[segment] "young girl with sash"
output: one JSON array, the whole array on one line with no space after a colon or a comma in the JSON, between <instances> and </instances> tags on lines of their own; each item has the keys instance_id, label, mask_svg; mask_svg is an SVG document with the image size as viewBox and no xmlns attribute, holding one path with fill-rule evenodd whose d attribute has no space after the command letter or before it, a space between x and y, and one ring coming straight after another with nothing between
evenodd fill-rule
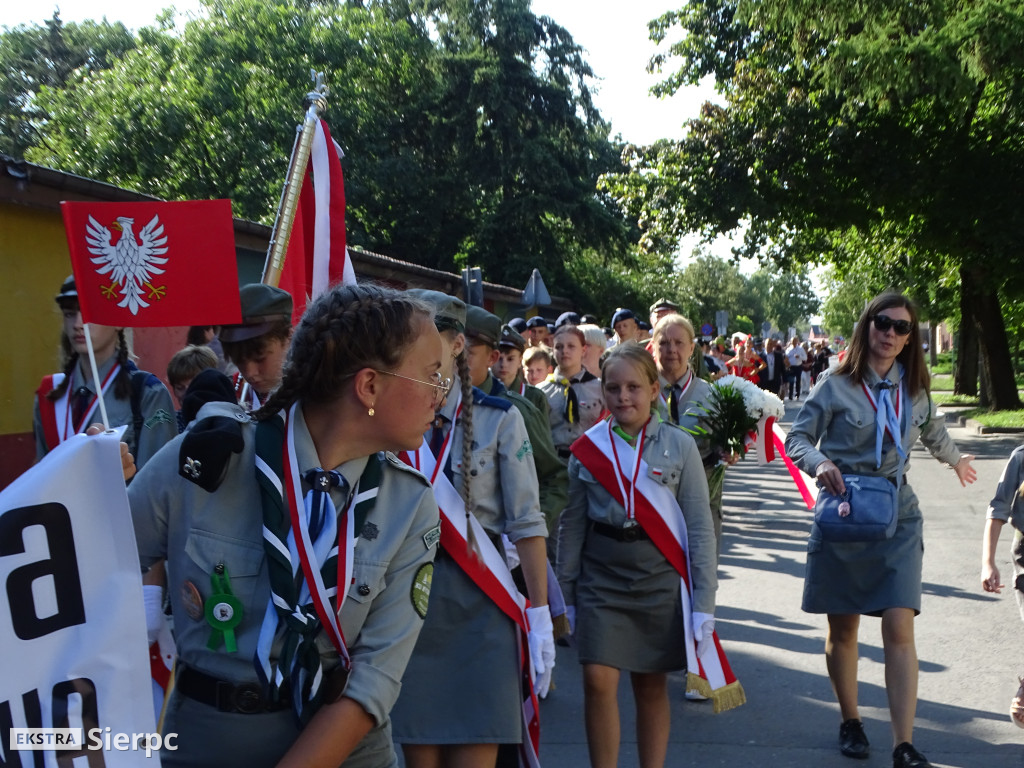
<instances>
[{"instance_id":1,"label":"young girl with sash","mask_svg":"<svg viewBox=\"0 0 1024 768\"><path fill-rule=\"evenodd\" d=\"M898 524L892 537L880 540L847 542L825 540L816 524L808 540L803 611L827 614L826 665L840 708L839 748L844 756L867 759L870 746L859 716L857 671L859 622L862 615L881 617L886 686L890 710L894 768L928 768L931 764L911 744L917 697L918 666L914 640L914 621L921 608L923 541L923 521L917 498L902 472L909 474L908 455L919 436L933 457L952 466L962 484L974 482L973 456L961 454L945 429L943 418L935 416L929 394L929 376L923 356L915 306L904 296L888 292L873 299L860 317L847 355L836 369L824 372L794 420L784 448L795 464L835 496L845 492L844 473L888 478L898 490Z\"/></svg>"},{"instance_id":2,"label":"young girl with sash","mask_svg":"<svg viewBox=\"0 0 1024 768\"><path fill-rule=\"evenodd\" d=\"M651 415L660 387L654 359L637 343L623 343L610 350L602 371L604 398L612 417L595 425L574 443L569 466L570 500L560 520L557 570L567 604L575 605L576 639L583 668L585 721L591 765L601 768L617 766L620 737L617 691L621 669L629 671L637 710L637 738L641 767L663 766L668 743L670 719L667 672L688 668L689 686L715 699L716 711L743 703L743 694L714 638L714 622L717 558L706 480L697 445L689 434Z\"/></svg>"},{"instance_id":3,"label":"young girl with sash","mask_svg":"<svg viewBox=\"0 0 1024 768\"><path fill-rule=\"evenodd\" d=\"M177 734L176 750L160 754L164 766L271 766L313 768L397 766L388 717L426 612L439 527L438 509L427 481L385 450L416 449L448 387L441 377L441 346L429 306L404 294L369 286L335 286L312 303L296 329L280 386L253 418L236 403L212 402L204 406L188 431L159 452L128 489L142 565L165 558L179 659L174 690L166 709L164 731Z\"/></svg>"},{"instance_id":4,"label":"young girl with sash","mask_svg":"<svg viewBox=\"0 0 1024 768\"><path fill-rule=\"evenodd\" d=\"M402 694L394 710L395 734L409 768L448 766L495 766L500 745L520 745L520 765L536 765L539 733L537 698L531 685L531 669L537 676L537 692L545 692L555 655L551 616L547 603L546 523L539 506L537 478L530 444L522 417L507 399L489 396L472 386L466 351L466 304L436 291L413 291L436 306L435 320L444 342L446 366L457 365L461 386L449 395L417 450L408 452L407 460L431 480L441 513L441 539L427 619L402 683ZM530 604L528 608L509 571L500 538L505 533L519 555Z\"/></svg>"},{"instance_id":5,"label":"young girl with sash","mask_svg":"<svg viewBox=\"0 0 1024 768\"><path fill-rule=\"evenodd\" d=\"M62 372L44 377L36 393L34 416L34 427L37 461L72 435L85 432L88 426L101 420L98 398L102 397L111 426L128 425L123 438L134 458L136 467L141 468L160 448L177 434L176 417L170 394L156 376L138 369L131 360L123 329L93 324L89 326L100 382L93 379L74 277L68 276L55 299L63 315L61 342Z\"/></svg>"},{"instance_id":6,"label":"young girl with sash","mask_svg":"<svg viewBox=\"0 0 1024 768\"><path fill-rule=\"evenodd\" d=\"M604 409L600 380L582 365L587 340L577 326L564 325L555 332L553 340L557 369L539 386L549 400L550 408L549 418L555 447L561 457L567 459L569 455L569 449L574 440L600 419Z\"/></svg>"}]
</instances>

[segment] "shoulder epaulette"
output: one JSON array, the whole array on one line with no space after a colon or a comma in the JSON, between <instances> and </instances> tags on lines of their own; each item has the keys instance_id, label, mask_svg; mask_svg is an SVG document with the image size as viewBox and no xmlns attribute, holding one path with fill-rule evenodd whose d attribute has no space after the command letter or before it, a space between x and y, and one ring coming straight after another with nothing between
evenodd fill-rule
<instances>
[{"instance_id":1,"label":"shoulder epaulette","mask_svg":"<svg viewBox=\"0 0 1024 768\"><path fill-rule=\"evenodd\" d=\"M412 475L423 482L425 485L430 486L429 480L418 470L402 461L396 454L389 451L377 454L378 457L383 457L387 464Z\"/></svg>"},{"instance_id":2,"label":"shoulder epaulette","mask_svg":"<svg viewBox=\"0 0 1024 768\"><path fill-rule=\"evenodd\" d=\"M503 398L488 395L478 388L473 387L473 402L475 406L479 405L497 408L503 411L508 411L512 406L511 401Z\"/></svg>"}]
</instances>

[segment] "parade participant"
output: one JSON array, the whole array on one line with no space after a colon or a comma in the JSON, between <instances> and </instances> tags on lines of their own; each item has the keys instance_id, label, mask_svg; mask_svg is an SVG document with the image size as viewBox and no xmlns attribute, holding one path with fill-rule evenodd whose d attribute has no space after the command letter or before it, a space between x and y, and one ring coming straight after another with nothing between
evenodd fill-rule
<instances>
[{"instance_id":1,"label":"parade participant","mask_svg":"<svg viewBox=\"0 0 1024 768\"><path fill-rule=\"evenodd\" d=\"M693 327L689 320L678 314L666 315L655 327L653 339L654 355L659 377L659 394L655 404L661 418L692 433L700 427L705 405L711 392L710 384L697 376L690 365L695 345ZM720 556L723 524L722 507L722 484L717 484L715 493L709 497L716 542L716 560ZM695 436L706 477L710 479L712 473L722 458L712 451L709 440ZM730 463L736 459L729 457Z\"/></svg>"},{"instance_id":2,"label":"parade participant","mask_svg":"<svg viewBox=\"0 0 1024 768\"><path fill-rule=\"evenodd\" d=\"M223 326L219 336L226 358L238 368L234 380L240 403L248 410L257 410L280 384L283 365L287 355L292 334L291 322L293 303L291 295L285 290L265 284L250 284L240 288L241 324Z\"/></svg>"},{"instance_id":3,"label":"parade participant","mask_svg":"<svg viewBox=\"0 0 1024 768\"><path fill-rule=\"evenodd\" d=\"M492 375L488 363L494 366L504 354L501 350L509 337L507 325L502 329L500 319L480 307L468 306L466 319L467 361L472 385L488 395L505 398L513 404L523 418L532 449L538 484L540 509L547 522L548 536L548 555L554 559L554 538L557 528L557 519L566 502L567 483L566 465L558 456L553 444L547 413L539 411L531 402L514 390L510 390ZM537 388L529 386L540 394L547 410L547 399Z\"/></svg>"},{"instance_id":4,"label":"parade participant","mask_svg":"<svg viewBox=\"0 0 1024 768\"><path fill-rule=\"evenodd\" d=\"M394 710L395 740L402 745L406 766L495 766L500 744L521 744L528 749L535 748L524 722L522 685L524 666L519 644L529 635L529 653L538 672L549 680L554 660L554 643L547 599L546 523L540 512L532 449L521 417L509 400L489 396L472 386L465 344L466 306L461 300L433 291L410 292L436 305L435 320L443 342L444 376L455 365L461 385L445 401L418 449L407 456L432 481L442 516L442 535L427 618L402 682L402 693ZM517 550L532 608L523 610L522 598L513 582L499 541L504 533ZM539 693L545 693L546 682L538 680Z\"/></svg>"},{"instance_id":5,"label":"parade participant","mask_svg":"<svg viewBox=\"0 0 1024 768\"><path fill-rule=\"evenodd\" d=\"M583 668L585 723L591 765L600 768L617 766L620 740L618 685L621 670L629 671L635 700L639 765L652 768L664 765L671 722L666 672L696 666L696 657L688 660L688 648L695 640L702 663L712 639L717 584L714 536L702 463L694 439L684 431L665 424L651 411L659 392L658 374L652 357L636 343L617 345L608 355L602 373L605 398L612 418L597 424L574 444L569 466L571 500L562 515L559 531L557 571L567 603L575 606L576 639ZM663 526L675 525L679 538L662 538Z\"/></svg>"},{"instance_id":6,"label":"parade participant","mask_svg":"<svg viewBox=\"0 0 1024 768\"><path fill-rule=\"evenodd\" d=\"M799 338L795 336L791 339L790 346L785 350L786 366L785 377L788 384L788 400L799 400L803 365L807 358L806 352L800 344Z\"/></svg>"},{"instance_id":7,"label":"parade participant","mask_svg":"<svg viewBox=\"0 0 1024 768\"><path fill-rule=\"evenodd\" d=\"M581 317L576 311L567 311L559 315L554 324L555 330L565 325L579 326L581 323Z\"/></svg>"},{"instance_id":8,"label":"parade participant","mask_svg":"<svg viewBox=\"0 0 1024 768\"><path fill-rule=\"evenodd\" d=\"M615 334L615 343L618 344L628 341L635 341L638 339L639 329L634 314L631 309L619 308L613 313L611 324Z\"/></svg>"},{"instance_id":9,"label":"parade participant","mask_svg":"<svg viewBox=\"0 0 1024 768\"><path fill-rule=\"evenodd\" d=\"M526 330L524 335L530 347L549 347L551 333L549 330L547 320L541 316L536 316L529 319L526 324Z\"/></svg>"},{"instance_id":10,"label":"parade participant","mask_svg":"<svg viewBox=\"0 0 1024 768\"><path fill-rule=\"evenodd\" d=\"M60 344L62 372L45 376L36 392L33 423L37 461L69 437L86 431L87 426L99 420L101 412L97 396L102 397L111 427L128 426L122 438L138 469L144 466L154 454L178 433L171 396L157 377L139 369L132 363L123 328L88 324L100 382L94 381L74 277L69 276L63 283L55 299L62 313L63 325Z\"/></svg>"},{"instance_id":11,"label":"parade participant","mask_svg":"<svg viewBox=\"0 0 1024 768\"><path fill-rule=\"evenodd\" d=\"M983 542L981 577L983 591L999 594L1004 586L995 558L999 536L1005 523L1009 521L1014 530L1011 545L1011 558L1014 576L1013 589L1022 620L1024 620L1024 532L1024 505L1020 499L1024 489L1024 446L1019 446L1012 452L1000 478L995 494L989 504ZM1010 720L1020 728L1024 728L1024 676L1017 679L1020 684L1010 706Z\"/></svg>"},{"instance_id":12,"label":"parade participant","mask_svg":"<svg viewBox=\"0 0 1024 768\"><path fill-rule=\"evenodd\" d=\"M176 417L179 432L183 432L187 423L182 418L182 408L186 392L193 379L202 371L208 369L216 369L218 365L217 357L212 349L204 345L190 344L173 355L167 366L167 380L178 406Z\"/></svg>"},{"instance_id":13,"label":"parade participant","mask_svg":"<svg viewBox=\"0 0 1024 768\"><path fill-rule=\"evenodd\" d=\"M747 343L741 341L736 346L736 355L727 361L729 372L756 384L759 382L759 373L768 366L757 354L752 351L748 350Z\"/></svg>"},{"instance_id":14,"label":"parade participant","mask_svg":"<svg viewBox=\"0 0 1024 768\"><path fill-rule=\"evenodd\" d=\"M931 765L911 744L917 697L918 666L914 640L914 620L921 608L923 527L918 501L905 476L908 454L919 436L933 457L952 466L961 484L974 483L973 455L961 455L945 429L944 421L934 414L929 393L929 376L921 349L916 309L906 297L891 292L873 298L859 319L848 357L835 370L825 372L795 419L784 448L799 468L817 478L824 491L837 496L846 493L849 474L888 478L897 488L898 521L890 537L871 541L838 541L826 537L816 522L809 537L803 607L807 613L827 613L826 664L840 708L839 750L848 757L867 758L869 745L859 717L857 696L858 632L861 615L881 616L886 685L892 726L894 768L927 768Z\"/></svg>"},{"instance_id":15,"label":"parade participant","mask_svg":"<svg viewBox=\"0 0 1024 768\"><path fill-rule=\"evenodd\" d=\"M584 335L585 344L583 358L583 367L593 375L599 377L601 368L601 358L607 348L607 341L602 328L594 324L583 324L578 326Z\"/></svg>"},{"instance_id":16,"label":"parade participant","mask_svg":"<svg viewBox=\"0 0 1024 768\"><path fill-rule=\"evenodd\" d=\"M280 386L252 419L238 404L212 402L203 407L196 423L141 471L129 489L136 539L145 567L165 556L179 659L174 690L165 715L165 732L177 734L177 750L161 752L163 766L373 767L397 765L388 716L425 615L439 525L437 505L426 481L384 450L418 446L450 384L441 378L441 343L431 321L430 307L402 293L370 286L336 285L310 304L295 333Z\"/></svg>"},{"instance_id":17,"label":"parade participant","mask_svg":"<svg viewBox=\"0 0 1024 768\"><path fill-rule=\"evenodd\" d=\"M604 407L600 380L584 368L582 362L586 344L582 331L575 327L565 326L554 336L554 345L557 368L540 387L548 398L550 406L550 422L553 441L560 457L568 459L570 445L601 417Z\"/></svg>"},{"instance_id":18,"label":"parade participant","mask_svg":"<svg viewBox=\"0 0 1024 768\"><path fill-rule=\"evenodd\" d=\"M548 377L554 373L555 367L553 357L547 347L531 347L525 351L523 356L524 376L528 383L539 388Z\"/></svg>"},{"instance_id":19,"label":"parade participant","mask_svg":"<svg viewBox=\"0 0 1024 768\"><path fill-rule=\"evenodd\" d=\"M653 329L657 324L659 320L668 315L679 313L679 305L676 303L666 298L660 298L650 306L649 311L650 324Z\"/></svg>"},{"instance_id":20,"label":"parade participant","mask_svg":"<svg viewBox=\"0 0 1024 768\"><path fill-rule=\"evenodd\" d=\"M499 356L491 368L493 374L505 388L526 398L548 420L549 406L546 396L540 389L524 379L523 355L527 350L525 338L508 325L503 325L499 342ZM541 380L549 374L545 373Z\"/></svg>"}]
</instances>

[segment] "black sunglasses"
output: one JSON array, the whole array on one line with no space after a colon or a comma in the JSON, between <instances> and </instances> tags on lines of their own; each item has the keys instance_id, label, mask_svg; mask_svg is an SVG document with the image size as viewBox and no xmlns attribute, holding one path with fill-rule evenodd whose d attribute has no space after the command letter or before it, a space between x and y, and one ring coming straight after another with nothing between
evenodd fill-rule
<instances>
[{"instance_id":1,"label":"black sunglasses","mask_svg":"<svg viewBox=\"0 0 1024 768\"><path fill-rule=\"evenodd\" d=\"M896 334L903 336L910 334L914 326L911 321L903 320L894 320L885 315L880 315L873 316L872 320L875 327L879 332L885 333L891 328L895 330Z\"/></svg>"}]
</instances>

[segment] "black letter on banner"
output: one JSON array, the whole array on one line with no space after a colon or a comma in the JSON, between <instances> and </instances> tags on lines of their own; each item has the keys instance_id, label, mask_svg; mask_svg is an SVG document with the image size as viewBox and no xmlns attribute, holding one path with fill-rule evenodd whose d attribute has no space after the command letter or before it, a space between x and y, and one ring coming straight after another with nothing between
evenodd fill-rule
<instances>
[{"instance_id":1,"label":"black letter on banner","mask_svg":"<svg viewBox=\"0 0 1024 768\"><path fill-rule=\"evenodd\" d=\"M23 554L25 550L23 535L25 528L40 524L46 531L50 558L15 568L6 579L13 629L21 640L31 640L71 626L85 623L85 612L70 517L66 508L55 502L9 510L0 515L0 556ZM51 616L41 618L37 615L32 587L35 580L52 575L58 611Z\"/></svg>"},{"instance_id":2,"label":"black letter on banner","mask_svg":"<svg viewBox=\"0 0 1024 768\"><path fill-rule=\"evenodd\" d=\"M0 757L0 768L5 768L8 766L21 766L20 753L22 752L12 753L10 739L10 731L14 726L10 703L9 701L5 701L0 704L0 750L3 754Z\"/></svg>"},{"instance_id":3,"label":"black letter on banner","mask_svg":"<svg viewBox=\"0 0 1024 768\"><path fill-rule=\"evenodd\" d=\"M34 689L22 695L22 700L26 721L26 727L31 728L43 728L42 715L38 689ZM44 757L45 759L45 751L32 751L34 768L45 768ZM0 520L4 520L1 516Z\"/></svg>"},{"instance_id":4,"label":"black letter on banner","mask_svg":"<svg viewBox=\"0 0 1024 768\"><path fill-rule=\"evenodd\" d=\"M82 749L56 750L58 766L74 766L74 758L87 755L89 768L105 768L104 751L88 749L88 732L92 729L99 728L97 699L95 684L88 678L79 678L58 683L52 689L52 722L54 728L68 728L75 727L69 722L68 709L69 696L81 696L81 724L83 739Z\"/></svg>"}]
</instances>

